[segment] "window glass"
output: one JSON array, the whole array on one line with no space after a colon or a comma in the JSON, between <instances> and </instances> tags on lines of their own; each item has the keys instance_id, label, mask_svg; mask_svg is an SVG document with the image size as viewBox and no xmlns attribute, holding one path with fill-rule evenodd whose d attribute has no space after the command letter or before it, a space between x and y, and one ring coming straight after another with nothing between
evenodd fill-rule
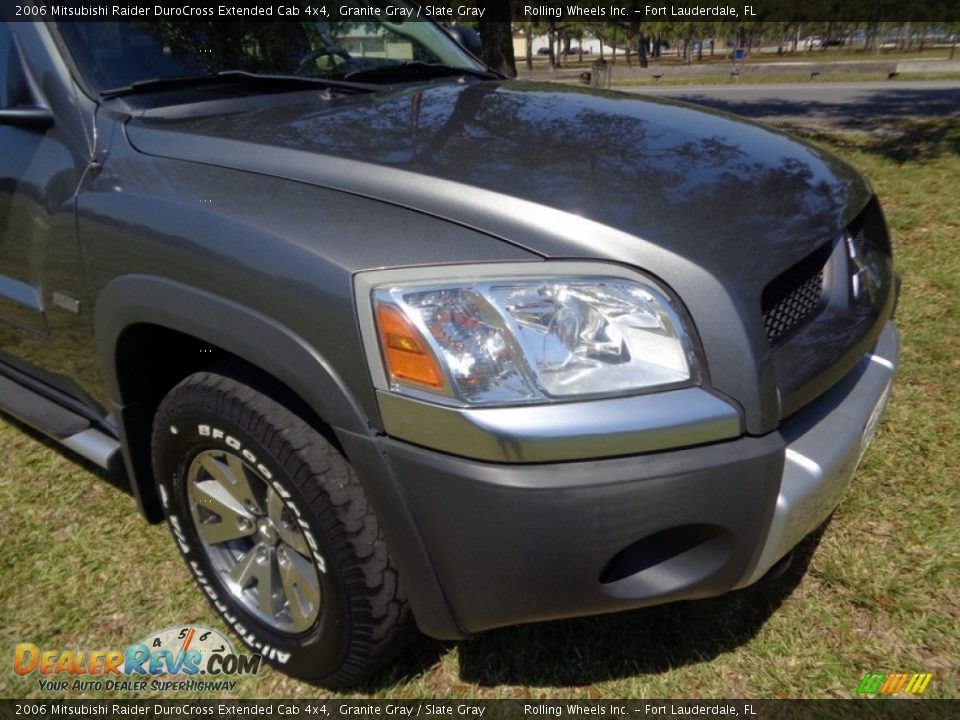
<instances>
[{"instance_id":1,"label":"window glass","mask_svg":"<svg viewBox=\"0 0 960 720\"><path fill-rule=\"evenodd\" d=\"M376 82L370 71L416 63L439 64L474 70L482 69L439 27L429 22L379 22L193 21L62 22L56 26L84 80L96 91L120 88L145 80L203 75L237 70L249 73L343 79L354 73L367 73L362 80ZM399 8L412 13L408 0L343 0L342 8Z\"/></svg>"}]
</instances>

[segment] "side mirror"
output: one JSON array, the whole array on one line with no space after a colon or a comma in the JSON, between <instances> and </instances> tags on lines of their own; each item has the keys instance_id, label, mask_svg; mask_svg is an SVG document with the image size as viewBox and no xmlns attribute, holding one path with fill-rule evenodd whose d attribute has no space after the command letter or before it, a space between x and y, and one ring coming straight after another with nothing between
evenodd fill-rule
<instances>
[{"instance_id":1,"label":"side mirror","mask_svg":"<svg viewBox=\"0 0 960 720\"><path fill-rule=\"evenodd\" d=\"M482 43L480 35L472 29L460 26L445 27L448 34L459 44L472 54L479 57L482 47Z\"/></svg>"},{"instance_id":2,"label":"side mirror","mask_svg":"<svg viewBox=\"0 0 960 720\"><path fill-rule=\"evenodd\" d=\"M54 117L50 110L44 107L36 106L19 106L0 109L0 125L9 125L41 130L46 130L54 125Z\"/></svg>"}]
</instances>

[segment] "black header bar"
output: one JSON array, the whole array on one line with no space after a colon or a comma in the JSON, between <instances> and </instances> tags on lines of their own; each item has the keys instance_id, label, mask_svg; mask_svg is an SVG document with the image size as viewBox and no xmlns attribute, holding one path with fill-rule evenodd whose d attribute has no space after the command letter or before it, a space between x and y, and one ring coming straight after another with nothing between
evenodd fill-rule
<instances>
[{"instance_id":1,"label":"black header bar","mask_svg":"<svg viewBox=\"0 0 960 720\"><path fill-rule=\"evenodd\" d=\"M586 0L523 2L512 0L447 0L414 2L412 8L386 0L370 0L369 4L348 0L118 0L3 0L2 5L9 21L79 20L206 20L377 21L402 22L425 21L485 23L490 22L536 23L544 30L572 23L654 23L709 22L749 23L764 22L835 22L842 23L919 22L946 23L960 21L960 0L925 0L921 3L893 2L881 0L836 0L832 2L814 2L810 0L733 0L718 3L705 0Z\"/></svg>"}]
</instances>

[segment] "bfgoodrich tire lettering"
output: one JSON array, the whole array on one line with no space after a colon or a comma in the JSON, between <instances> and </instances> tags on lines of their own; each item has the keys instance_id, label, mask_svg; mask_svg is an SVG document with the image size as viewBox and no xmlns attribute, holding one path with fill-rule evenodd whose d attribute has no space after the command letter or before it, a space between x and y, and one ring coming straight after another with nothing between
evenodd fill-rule
<instances>
[{"instance_id":1,"label":"bfgoodrich tire lettering","mask_svg":"<svg viewBox=\"0 0 960 720\"><path fill-rule=\"evenodd\" d=\"M244 643L287 674L335 687L353 684L389 658L409 624L409 611L376 519L349 464L320 434L273 399L232 378L212 373L196 373L171 390L158 409L153 431L153 461L161 498L177 546L207 598Z\"/></svg>"}]
</instances>

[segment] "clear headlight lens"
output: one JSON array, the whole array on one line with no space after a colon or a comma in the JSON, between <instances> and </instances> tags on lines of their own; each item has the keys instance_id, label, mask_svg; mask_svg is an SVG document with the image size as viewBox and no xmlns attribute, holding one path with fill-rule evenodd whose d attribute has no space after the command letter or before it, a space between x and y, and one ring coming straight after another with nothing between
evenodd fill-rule
<instances>
[{"instance_id":1,"label":"clear headlight lens","mask_svg":"<svg viewBox=\"0 0 960 720\"><path fill-rule=\"evenodd\" d=\"M583 396L621 395L691 385L697 381L694 356L680 320L664 294L652 285L619 278L560 278L508 279L444 285L378 287L373 295L381 352L392 390L412 389L443 395L473 405L539 402Z\"/></svg>"}]
</instances>

